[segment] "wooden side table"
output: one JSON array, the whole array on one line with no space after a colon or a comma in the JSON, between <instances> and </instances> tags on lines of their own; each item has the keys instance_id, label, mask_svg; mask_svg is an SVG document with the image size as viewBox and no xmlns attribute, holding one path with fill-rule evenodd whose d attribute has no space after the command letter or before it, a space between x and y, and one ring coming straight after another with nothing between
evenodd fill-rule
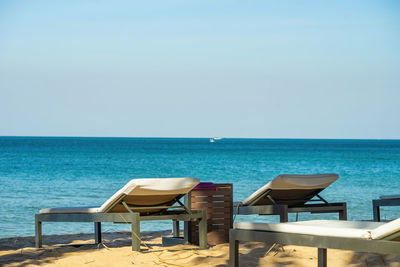
<instances>
[{"instance_id":1,"label":"wooden side table","mask_svg":"<svg viewBox=\"0 0 400 267\"><path fill-rule=\"evenodd\" d=\"M233 225L233 184L214 184L216 188L214 189L208 189L192 190L185 200L185 204L193 210L206 208L207 218L207 238L209 246L229 242L229 231ZM180 236L180 221L173 221L173 237L163 237L163 245L190 244L197 244L199 241L197 236L199 231L197 222L184 222L184 235Z\"/></svg>"}]
</instances>

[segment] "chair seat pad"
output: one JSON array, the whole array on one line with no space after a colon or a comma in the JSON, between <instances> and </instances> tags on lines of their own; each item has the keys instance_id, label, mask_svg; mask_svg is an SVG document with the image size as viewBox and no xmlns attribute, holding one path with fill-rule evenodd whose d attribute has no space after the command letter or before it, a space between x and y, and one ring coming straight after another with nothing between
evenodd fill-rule
<instances>
[{"instance_id":1,"label":"chair seat pad","mask_svg":"<svg viewBox=\"0 0 400 267\"><path fill-rule=\"evenodd\" d=\"M398 219L388 223L380 222L358 221L347 221L325 220L317 220L269 224L261 223L239 222L234 224L234 228L239 229L277 232L286 233L291 233L315 235L322 236L345 237L350 238L373 239L379 239L389 235L396 231L400 231L400 219Z\"/></svg>"},{"instance_id":2,"label":"chair seat pad","mask_svg":"<svg viewBox=\"0 0 400 267\"><path fill-rule=\"evenodd\" d=\"M48 208L40 210L40 214L57 214L61 213L65 214L72 213L85 213L83 214L92 213L96 213L100 212L100 207L97 207L89 206L87 207L64 207L52 208Z\"/></svg>"}]
</instances>

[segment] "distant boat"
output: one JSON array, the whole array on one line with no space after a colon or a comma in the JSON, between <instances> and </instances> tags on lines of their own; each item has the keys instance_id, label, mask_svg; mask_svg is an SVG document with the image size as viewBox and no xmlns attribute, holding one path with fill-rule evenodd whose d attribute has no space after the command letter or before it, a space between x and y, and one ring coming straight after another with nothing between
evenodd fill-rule
<instances>
[{"instance_id":1,"label":"distant boat","mask_svg":"<svg viewBox=\"0 0 400 267\"><path fill-rule=\"evenodd\" d=\"M223 138L219 137L212 137L214 138L210 138L209 141L212 143L216 141L216 140L220 140Z\"/></svg>"}]
</instances>

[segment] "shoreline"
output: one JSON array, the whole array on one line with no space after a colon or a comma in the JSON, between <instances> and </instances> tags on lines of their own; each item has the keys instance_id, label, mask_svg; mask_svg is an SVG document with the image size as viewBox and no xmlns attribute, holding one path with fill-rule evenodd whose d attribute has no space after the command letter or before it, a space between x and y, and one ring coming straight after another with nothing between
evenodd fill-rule
<instances>
[{"instance_id":1,"label":"shoreline","mask_svg":"<svg viewBox=\"0 0 400 267\"><path fill-rule=\"evenodd\" d=\"M0 239L0 265L6 267L19 266L134 266L228 266L229 245L225 243L211 247L205 250L200 250L195 246L187 245L161 246L161 236L170 235L170 230L164 231L150 231L141 233L141 238L146 245L141 247L141 252L131 251L130 231L118 232L103 232L103 244L98 245L94 244L93 234L78 234L44 235L44 248L38 249L34 248L34 236ZM249 242L240 245L240 261L245 266L317 266L317 248L292 246L277 246L269 252L270 245L256 242ZM329 249L328 254L328 266L381 266L400 267L400 256L371 254Z\"/></svg>"}]
</instances>

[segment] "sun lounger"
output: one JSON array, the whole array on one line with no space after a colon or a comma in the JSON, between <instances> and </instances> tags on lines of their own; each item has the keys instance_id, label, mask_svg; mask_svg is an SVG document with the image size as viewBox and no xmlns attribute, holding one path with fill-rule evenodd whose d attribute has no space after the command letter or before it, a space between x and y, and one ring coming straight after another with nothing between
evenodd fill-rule
<instances>
[{"instance_id":1,"label":"sun lounger","mask_svg":"<svg viewBox=\"0 0 400 267\"><path fill-rule=\"evenodd\" d=\"M278 176L274 179L259 189L242 202L234 204L236 214L241 215L257 214L260 215L279 215L281 222L288 222L288 213L310 212L313 213L338 213L340 220L347 220L347 212L346 203L329 203L318 194L331 184L338 179L338 174L298 175L284 174ZM310 202L320 202L315 204L310 204Z\"/></svg>"},{"instance_id":2,"label":"sun lounger","mask_svg":"<svg viewBox=\"0 0 400 267\"><path fill-rule=\"evenodd\" d=\"M148 220L168 220L191 221L199 221L199 245L202 249L207 247L207 223L205 210L191 210L190 205L186 205L181 202L180 198L189 193L200 181L195 178L152 178L150 179L134 179L129 182L99 207L90 207L50 208L40 210L40 213L35 215L36 247L42 247L42 222L94 222L95 230L95 239L96 243L101 243L101 222L130 223L132 230L132 250L140 251L140 222ZM185 201L190 198L186 196Z\"/></svg>"},{"instance_id":3,"label":"sun lounger","mask_svg":"<svg viewBox=\"0 0 400 267\"><path fill-rule=\"evenodd\" d=\"M374 200L372 201L373 209L373 217L374 221L378 221L378 223L381 219L380 212L380 207L383 206L400 206L400 195L383 195L385 196L380 196L380 199Z\"/></svg>"},{"instance_id":4,"label":"sun lounger","mask_svg":"<svg viewBox=\"0 0 400 267\"><path fill-rule=\"evenodd\" d=\"M393 254L400 255L400 218L388 223L360 221L347 221L319 220L269 224L244 222L235 224L233 229L230 230L230 255L229 266L239 266L239 241L254 241L270 243L272 244L277 243L287 245L309 246L318 248L318 267L327 267L327 248L386 254Z\"/></svg>"}]
</instances>

